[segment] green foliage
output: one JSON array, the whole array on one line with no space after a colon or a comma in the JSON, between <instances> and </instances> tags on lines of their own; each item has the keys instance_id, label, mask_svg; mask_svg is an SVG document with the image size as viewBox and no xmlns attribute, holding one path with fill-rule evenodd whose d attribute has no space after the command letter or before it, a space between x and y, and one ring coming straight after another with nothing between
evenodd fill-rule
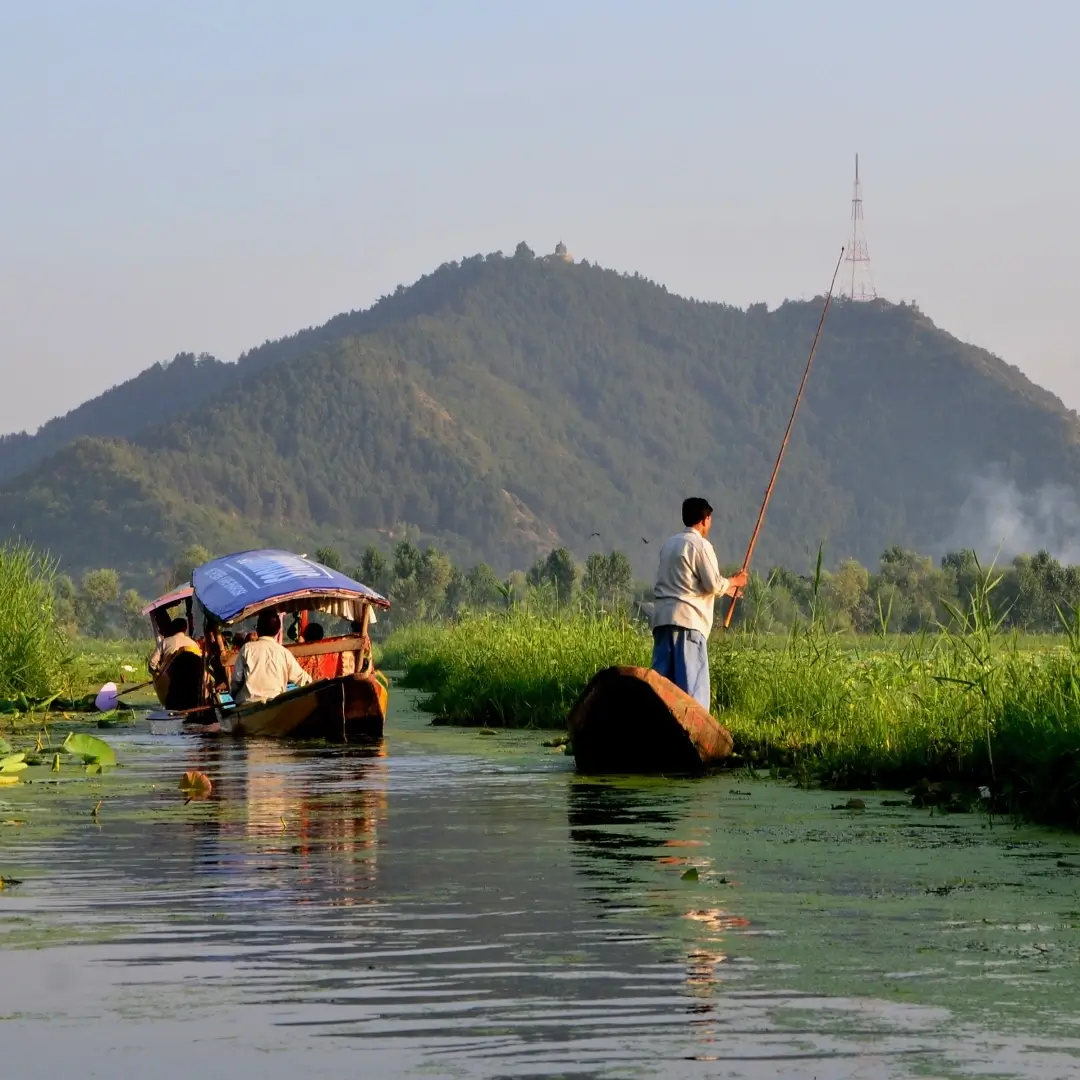
<instances>
[{"instance_id":1,"label":"green foliage","mask_svg":"<svg viewBox=\"0 0 1080 1080\"><path fill-rule=\"evenodd\" d=\"M512 259L496 255L449 264L363 310L254 350L234 366L185 359L134 380L11 448L9 479L0 490L0 523L59 554L76 575L101 564L144 575L194 542L222 552L266 543L307 551L332 542L351 556L374 536L399 535L402 523L460 560L486 559L504 572L554 548L585 554L595 530L628 552L636 574L652 575L655 551L637 538L658 540L676 528L679 501L690 490L707 494L718 508L713 536L722 560L742 551L781 435L819 311L818 302L786 303L772 312L685 300L638 276L537 258L522 244ZM954 530L957 508L969 493L964 478L995 460L1008 462L1001 475L1028 488L1080 476L1078 422L1059 402L1001 361L942 332L912 306L881 303L834 305L759 548L760 562L796 566L823 536L833 554L870 564L890 544L925 551ZM935 611L936 569L901 561L892 588L894 627L924 624ZM875 609L844 608L854 627L871 620ZM797 608L804 604L793 582L777 582Z\"/></svg>"},{"instance_id":2,"label":"green foliage","mask_svg":"<svg viewBox=\"0 0 1080 1080\"><path fill-rule=\"evenodd\" d=\"M332 570L341 571L343 563L340 553L334 547L321 547L315 550L314 557L315 561Z\"/></svg>"},{"instance_id":3,"label":"green foliage","mask_svg":"<svg viewBox=\"0 0 1080 1080\"><path fill-rule=\"evenodd\" d=\"M578 573L578 569L571 553L564 546L553 550L536 561L526 575L527 584L543 596L550 597L555 607L566 607L573 599Z\"/></svg>"},{"instance_id":4,"label":"green foliage","mask_svg":"<svg viewBox=\"0 0 1080 1080\"><path fill-rule=\"evenodd\" d=\"M200 544L191 544L184 548L174 560L166 576L165 586L167 590L191 583L192 573L195 568L209 561L212 557L210 552Z\"/></svg>"},{"instance_id":5,"label":"green foliage","mask_svg":"<svg viewBox=\"0 0 1080 1080\"><path fill-rule=\"evenodd\" d=\"M390 567L385 557L379 549L373 546L368 546L364 551L360 561L354 573L355 578L385 596L390 590Z\"/></svg>"},{"instance_id":6,"label":"green foliage","mask_svg":"<svg viewBox=\"0 0 1080 1080\"><path fill-rule=\"evenodd\" d=\"M22 541L12 540L0 546L0 698L10 698L23 695L32 700L44 698L65 688L70 657L66 637L58 617L56 563Z\"/></svg>"}]
</instances>

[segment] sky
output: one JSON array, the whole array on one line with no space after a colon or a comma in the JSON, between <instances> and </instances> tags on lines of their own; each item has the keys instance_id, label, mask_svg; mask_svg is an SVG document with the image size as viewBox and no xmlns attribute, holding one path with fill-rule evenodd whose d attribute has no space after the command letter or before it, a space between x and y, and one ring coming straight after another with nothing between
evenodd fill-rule
<instances>
[{"instance_id":1,"label":"sky","mask_svg":"<svg viewBox=\"0 0 1080 1080\"><path fill-rule=\"evenodd\" d=\"M1073 308L1080 234L1080 85L1075 62L1080 3L919 3L654 2L428 3L327 0L164 4L8 0L0 16L0 432L30 429L181 350L234 359L245 349L369 303L448 260L528 244L543 253L562 238L577 257L648 276L680 294L741 305L821 295L848 230L854 153L859 152L868 245L877 291L891 301L915 301L940 327L994 352L1080 409L1080 356Z\"/></svg>"}]
</instances>

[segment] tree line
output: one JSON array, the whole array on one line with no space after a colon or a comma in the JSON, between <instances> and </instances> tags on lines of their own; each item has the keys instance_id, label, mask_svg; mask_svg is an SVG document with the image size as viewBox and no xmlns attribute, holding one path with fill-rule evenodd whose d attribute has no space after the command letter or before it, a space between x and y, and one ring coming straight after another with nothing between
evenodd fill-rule
<instances>
[{"instance_id":1,"label":"tree line","mask_svg":"<svg viewBox=\"0 0 1080 1080\"><path fill-rule=\"evenodd\" d=\"M990 606L1004 628L1031 633L1055 633L1080 610L1080 566L1065 565L1045 551L1019 556L1002 565L983 565L972 551L951 551L938 560L898 547L886 549L873 569L848 558L831 570L823 567L821 556L804 574L779 565L754 574L736 613L736 624L765 633L780 632L800 622L815 621L833 630L857 633L910 633L954 622L976 592L991 584ZM353 566L335 548L321 547L312 556L322 564L353 576L389 598L393 609L379 621L380 631L420 621L451 621L467 613L524 606L547 612L578 610L613 613L645 621L652 596L652 582L635 579L628 556L619 550L592 553L581 563L563 546L540 556L527 568L502 576L484 561L464 569L438 548L405 539L388 550L368 545ZM148 637L148 622L140 613L147 601L133 588L125 588L116 569L102 568L86 571L78 583L64 574L56 579L56 610L67 631L95 637ZM189 581L192 569L212 556L198 545L187 548L160 576L163 590Z\"/></svg>"}]
</instances>

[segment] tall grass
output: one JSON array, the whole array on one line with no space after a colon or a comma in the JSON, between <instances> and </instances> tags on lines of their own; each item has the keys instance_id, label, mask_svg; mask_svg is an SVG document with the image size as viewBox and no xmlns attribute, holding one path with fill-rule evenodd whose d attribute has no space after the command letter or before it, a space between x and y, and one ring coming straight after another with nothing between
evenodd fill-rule
<instances>
[{"instance_id":1,"label":"tall grass","mask_svg":"<svg viewBox=\"0 0 1080 1080\"><path fill-rule=\"evenodd\" d=\"M56 563L21 540L11 540L0 546L0 698L13 698L23 694L29 699L40 699L67 689L68 646L57 620L54 595Z\"/></svg>"},{"instance_id":2,"label":"tall grass","mask_svg":"<svg viewBox=\"0 0 1080 1080\"><path fill-rule=\"evenodd\" d=\"M753 634L714 634L709 644L714 714L731 731L740 760L836 786L904 786L922 781L987 786L999 802L1044 818L1080 826L1080 620L1052 646L1031 648L990 619L987 595L979 595L968 610L957 613L953 628L911 637L880 635L854 642L809 624L779 639ZM611 664L648 664L652 640L643 628L611 617L545 617L519 612L471 618L449 628L422 626L395 632L384 645L383 666L406 670L406 683L432 692L428 708L450 721L514 726L561 727L576 696L595 672Z\"/></svg>"}]
</instances>

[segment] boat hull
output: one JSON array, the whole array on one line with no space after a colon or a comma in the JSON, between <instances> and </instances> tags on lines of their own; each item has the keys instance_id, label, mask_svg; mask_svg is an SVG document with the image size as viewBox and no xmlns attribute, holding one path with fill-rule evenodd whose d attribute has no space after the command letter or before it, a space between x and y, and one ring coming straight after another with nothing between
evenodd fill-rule
<instances>
[{"instance_id":1,"label":"boat hull","mask_svg":"<svg viewBox=\"0 0 1080 1080\"><path fill-rule=\"evenodd\" d=\"M698 774L729 757L733 745L731 735L694 699L655 671L637 667L622 666L604 669L594 676L571 710L567 723L578 770L589 773L661 773Z\"/></svg>"},{"instance_id":2,"label":"boat hull","mask_svg":"<svg viewBox=\"0 0 1080 1080\"><path fill-rule=\"evenodd\" d=\"M160 671L151 671L152 681L157 698L163 707L170 710L190 710L198 707L203 698L203 685L204 673L202 655L196 650L184 648L169 656Z\"/></svg>"},{"instance_id":3,"label":"boat hull","mask_svg":"<svg viewBox=\"0 0 1080 1080\"><path fill-rule=\"evenodd\" d=\"M270 700L217 711L221 732L235 736L301 739L318 739L336 742L354 742L376 740L382 738L387 706L387 688L372 674L352 674L317 682L288 692Z\"/></svg>"}]
</instances>

